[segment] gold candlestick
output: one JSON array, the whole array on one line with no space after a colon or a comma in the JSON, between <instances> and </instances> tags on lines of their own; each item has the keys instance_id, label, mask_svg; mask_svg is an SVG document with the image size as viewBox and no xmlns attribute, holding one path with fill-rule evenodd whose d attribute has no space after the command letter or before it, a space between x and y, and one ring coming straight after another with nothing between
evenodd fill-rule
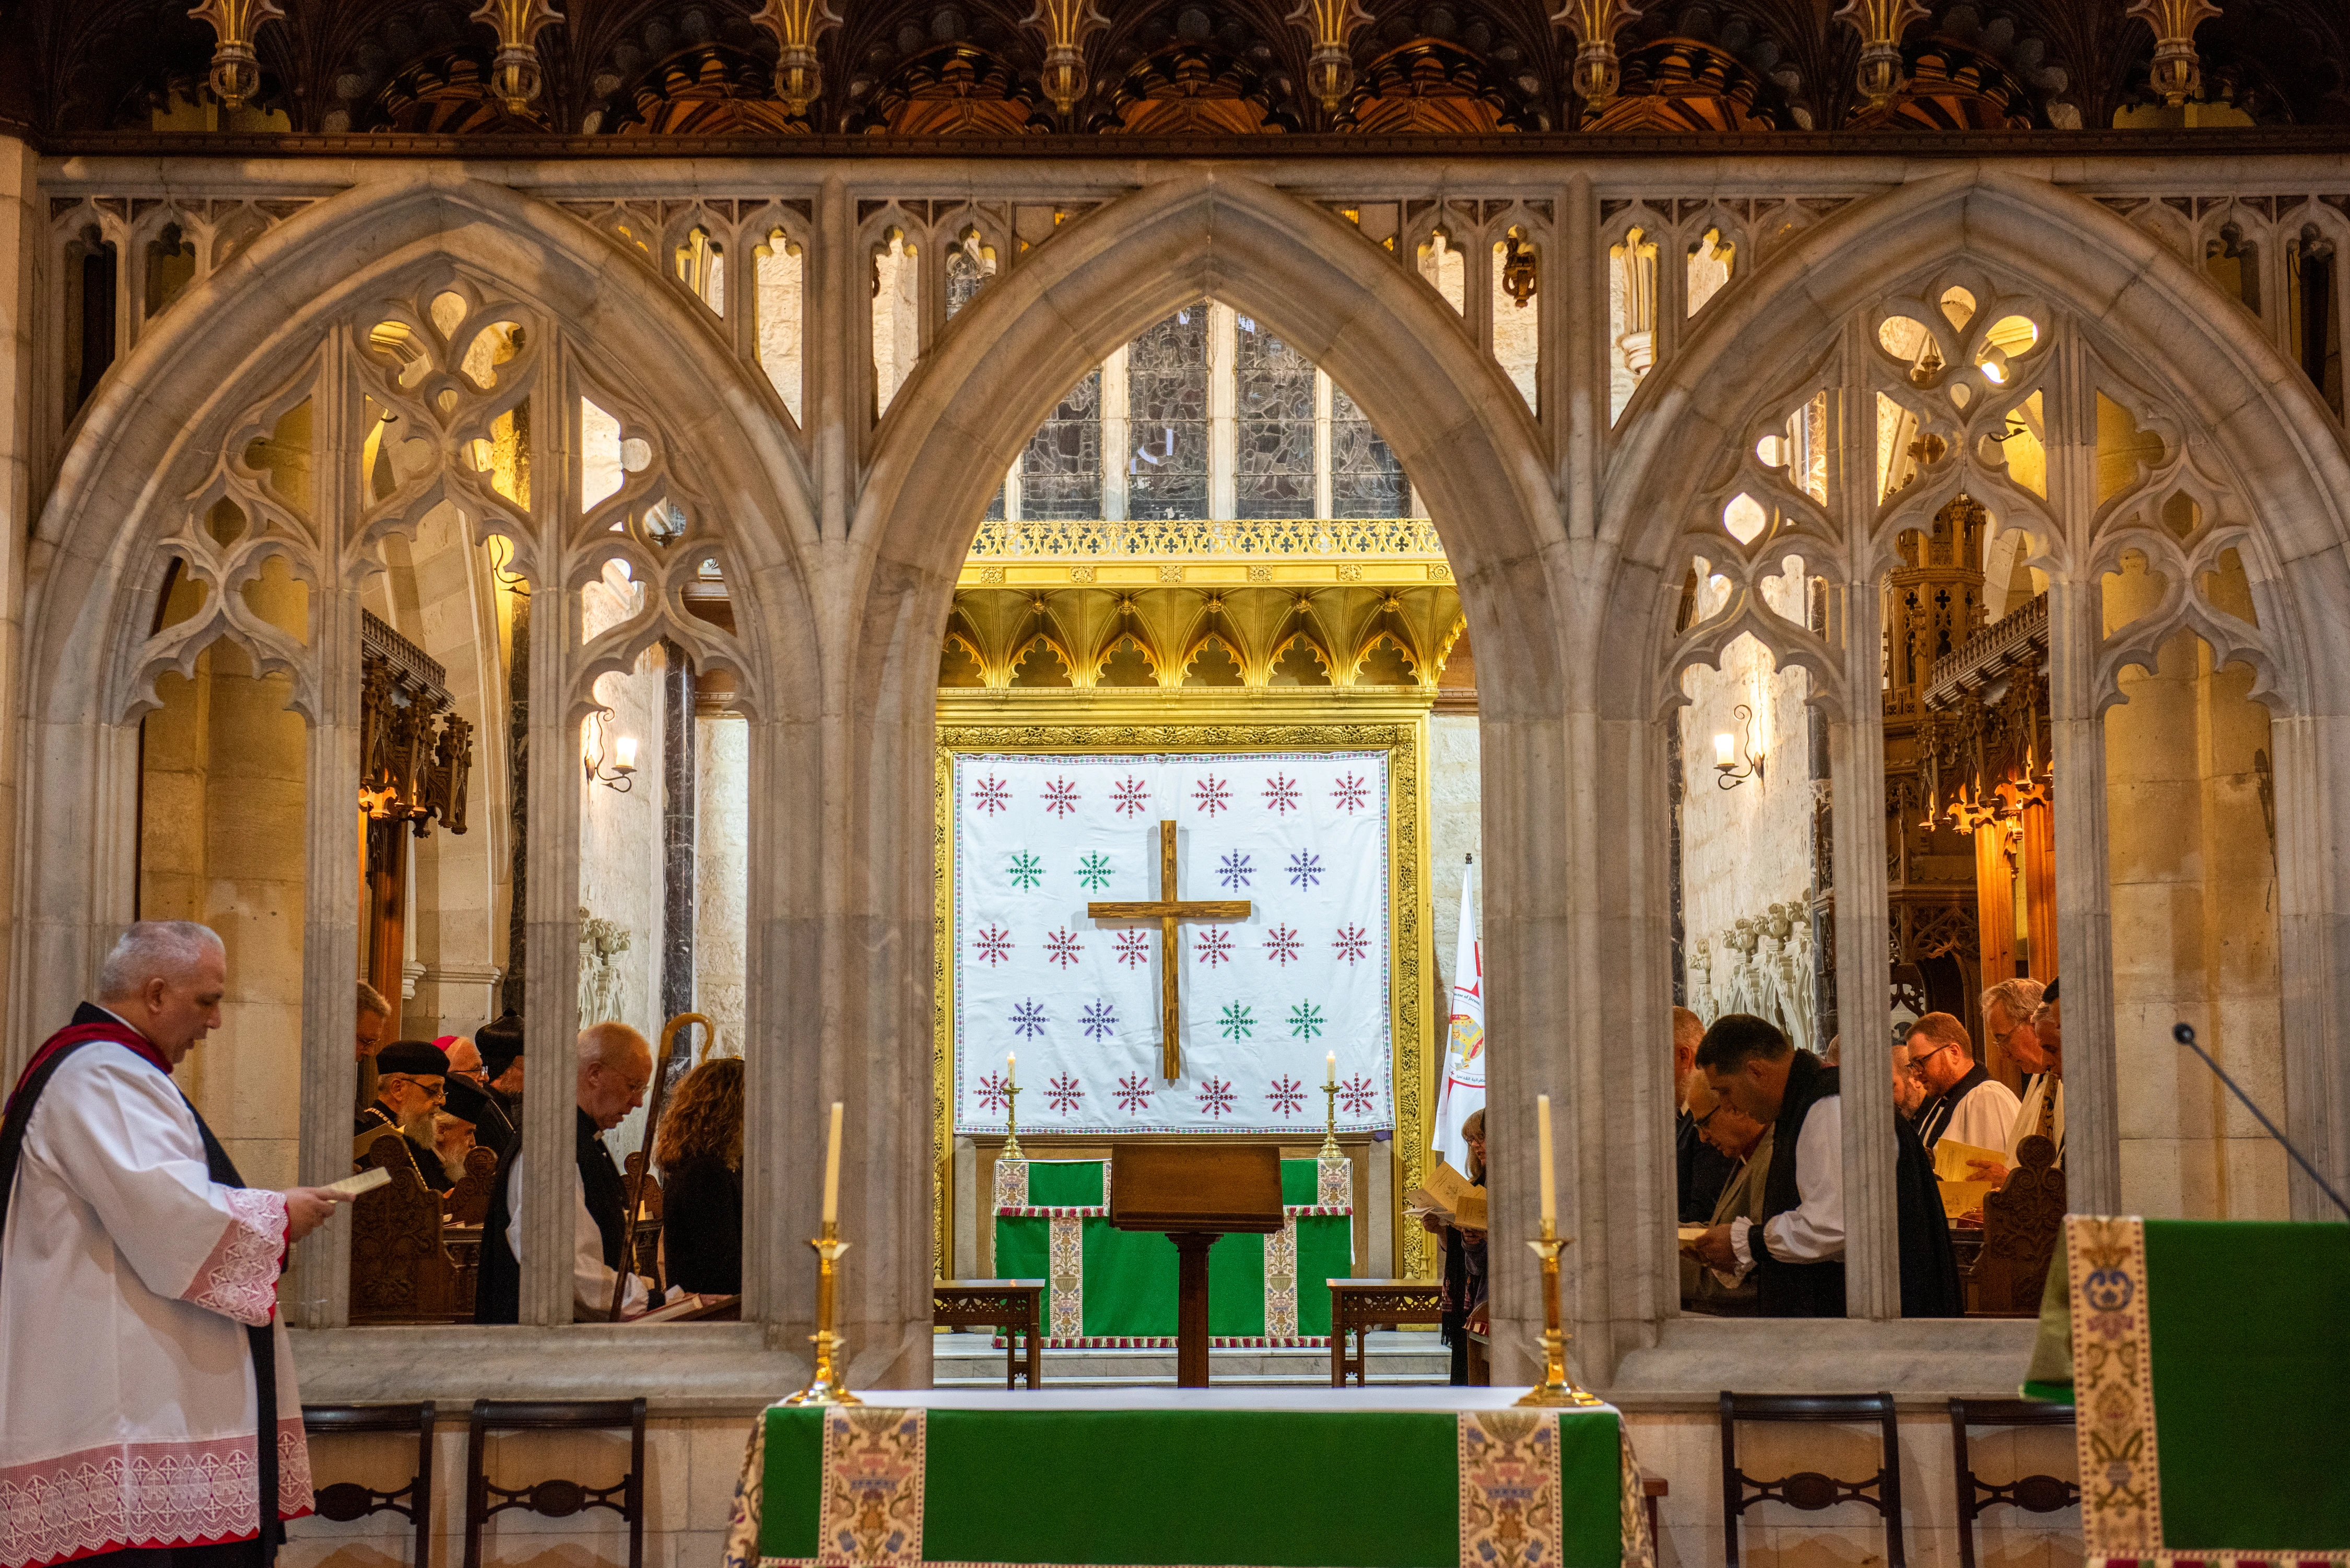
<instances>
[{"instance_id":1,"label":"gold candlestick","mask_svg":"<svg viewBox=\"0 0 2350 1568\"><path fill-rule=\"evenodd\" d=\"M1007 1107L1007 1138L998 1157L1003 1159L1025 1159L1024 1151L1018 1141L1016 1128L1016 1098L1021 1090L1007 1075L1007 1079L1003 1091Z\"/></svg>"},{"instance_id":2,"label":"gold candlestick","mask_svg":"<svg viewBox=\"0 0 2350 1568\"><path fill-rule=\"evenodd\" d=\"M820 1237L809 1242L820 1257L816 1329L810 1337L815 1346L815 1367L810 1385L785 1400L789 1405L858 1405L864 1402L846 1388L840 1369L835 1365L845 1344L834 1329L837 1260L849 1244L838 1238L837 1220L827 1220L822 1225Z\"/></svg>"},{"instance_id":3,"label":"gold candlestick","mask_svg":"<svg viewBox=\"0 0 2350 1568\"><path fill-rule=\"evenodd\" d=\"M1516 1402L1520 1407L1597 1407L1606 1403L1577 1386L1567 1373L1565 1359L1566 1336L1562 1326L1559 1280L1560 1255L1570 1240L1555 1237L1554 1220L1544 1220L1541 1238L1526 1243L1542 1260L1545 1329L1543 1335L1546 1362L1544 1382Z\"/></svg>"},{"instance_id":4,"label":"gold candlestick","mask_svg":"<svg viewBox=\"0 0 2350 1568\"><path fill-rule=\"evenodd\" d=\"M1317 1159L1334 1160L1345 1158L1342 1150L1336 1142L1335 1133L1335 1105L1338 1088L1335 1083L1326 1083L1325 1089L1326 1108L1326 1137L1317 1154Z\"/></svg>"}]
</instances>

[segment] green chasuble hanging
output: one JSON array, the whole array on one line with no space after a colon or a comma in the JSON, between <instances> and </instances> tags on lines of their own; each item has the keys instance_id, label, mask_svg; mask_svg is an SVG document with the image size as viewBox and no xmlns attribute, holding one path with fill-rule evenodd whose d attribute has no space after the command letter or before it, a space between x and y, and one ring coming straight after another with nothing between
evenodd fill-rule
<instances>
[{"instance_id":1,"label":"green chasuble hanging","mask_svg":"<svg viewBox=\"0 0 2350 1568\"><path fill-rule=\"evenodd\" d=\"M1045 1345L1060 1348L1154 1348L1172 1345L1178 1323L1178 1255L1165 1234L1116 1231L1107 1219L1107 1161L1001 1161L996 1168L995 1275L1048 1280ZM1281 1162L1285 1228L1276 1234L1225 1234L1210 1252L1210 1329L1212 1344L1222 1347L1326 1345L1331 1319L1326 1280L1353 1275L1350 1164L1346 1160L1287 1159Z\"/></svg>"}]
</instances>

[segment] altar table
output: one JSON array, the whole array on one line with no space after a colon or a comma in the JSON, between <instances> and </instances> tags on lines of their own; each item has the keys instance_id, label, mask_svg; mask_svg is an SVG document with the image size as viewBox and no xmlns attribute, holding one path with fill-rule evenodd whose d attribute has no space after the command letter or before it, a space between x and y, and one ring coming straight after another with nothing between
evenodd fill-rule
<instances>
[{"instance_id":1,"label":"altar table","mask_svg":"<svg viewBox=\"0 0 2350 1568\"><path fill-rule=\"evenodd\" d=\"M1521 1389L1407 1388L1388 1390L1117 1388L1009 1395L957 1390L877 1390L859 1407L771 1407L757 1418L737 1490L724 1568L1003 1568L1014 1564L1140 1568L1649 1568L1653 1562L1638 1470L1615 1408L1514 1409Z\"/></svg>"},{"instance_id":2,"label":"altar table","mask_svg":"<svg viewBox=\"0 0 2350 1568\"><path fill-rule=\"evenodd\" d=\"M1118 1231L1107 1220L1107 1161L1029 1159L999 1161L995 1168L995 1273L1047 1278L1045 1345L1051 1348L1161 1348L1173 1346L1177 1325L1178 1253L1165 1235ZM1277 1234L1224 1234L1210 1251L1210 1344L1219 1347L1321 1346L1329 1334L1329 1299L1321 1281L1354 1272L1351 1168L1346 1159L1281 1161L1285 1225Z\"/></svg>"}]
</instances>

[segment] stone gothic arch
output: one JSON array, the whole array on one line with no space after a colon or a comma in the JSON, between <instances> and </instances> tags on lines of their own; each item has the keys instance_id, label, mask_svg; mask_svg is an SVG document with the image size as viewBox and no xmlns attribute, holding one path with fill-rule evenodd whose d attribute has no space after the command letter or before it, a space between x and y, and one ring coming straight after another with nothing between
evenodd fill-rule
<instances>
[{"instance_id":1,"label":"stone gothic arch","mask_svg":"<svg viewBox=\"0 0 2350 1568\"><path fill-rule=\"evenodd\" d=\"M2337 423L2297 367L2175 251L2094 202L2012 171L1977 168L1930 177L1847 208L1777 249L1696 322L1681 353L1642 383L1626 411L1603 486L1600 530L1620 545L1605 626L1607 646L1667 649L1690 536L1731 463L1744 461L1770 416L1783 418L1794 389L1865 388L1875 342L1862 312L1892 306L1926 279L1958 270L1998 280L2065 322L2034 375L2072 410L2066 429L2050 418L2047 499L2037 504L1998 473L1954 462L1910 502L1832 494L1822 571L1844 606L1842 690L1874 690L1880 633L1874 594L1899 532L1960 488L2006 490L2033 535L2033 564L2050 574L2055 767L2086 786L2058 793L2059 942L2066 965L2067 1074L2104 1086L2074 1119L2074 1206L2109 1212L2119 1193L2102 724L2122 664L2151 662L2151 646L2181 626L2251 668L2275 737L2278 842L2324 843L2350 760L2350 722L2331 672L2349 668L2349 458ZM2316 857L2278 857L2288 1128L2336 1179L2350 1167L2350 1082L2337 972L2350 881ZM2182 545L2160 539L2157 553L2178 575L2240 543L2262 623L2258 636L2174 593L2155 618L2103 634L2097 575L2152 535L2125 521L2134 495L2160 499L2163 487L2197 498L2209 520ZM2170 461L2107 506L2098 504L2092 475L2095 421L2079 412L2106 386L2149 400L2173 434ZM1882 909L1868 867L1884 866L1876 813L1837 813L1835 860L1856 907ZM1867 789L1882 729L1865 702L1831 715L1837 790ZM1655 711L1657 667L1628 659L1612 670L1600 706L1627 719ZM1884 982L1884 931L1862 921L1839 953L1839 991ZM1848 1116L1890 1132L1883 1074L1857 1075ZM1661 782L1621 802L1661 842L1666 800ZM1645 993L1663 996L1667 954L1659 943L1644 954ZM2294 1212L2317 1213L2315 1189L2294 1177ZM1861 438L1846 434L1839 461L1859 463ZM1880 1256L1875 1292L1890 1288L1890 1260Z\"/></svg>"},{"instance_id":2,"label":"stone gothic arch","mask_svg":"<svg viewBox=\"0 0 2350 1568\"><path fill-rule=\"evenodd\" d=\"M112 368L80 416L32 543L24 643L28 690L17 818L9 1051L14 1061L81 995L111 934L132 912L139 689L176 649L142 649L165 556L203 552L185 532L186 508L219 488L260 420L316 387L316 447L329 475L358 452L362 395L396 401L401 389L369 360L369 324L387 312L426 333L429 303L453 290L466 302L463 332L504 311L550 330L551 343L515 361L562 410L525 507L457 472L452 452L468 434L453 358L440 352L419 386L418 427L446 409L441 471L376 498L326 482L282 543L312 592L307 647L263 647L255 628L216 628L294 670L314 782L358 776L359 586L378 566L372 545L445 498L459 505L476 544L494 532L561 611L534 618L531 709L536 752L565 755L599 671L621 667L663 635L736 675L751 721L751 854L775 870L750 884L753 961L785 961L781 911L815 903L810 857L786 853L783 811L820 793L821 755L784 737L807 734L820 684L807 593L815 506L787 414L764 379L730 353L725 331L607 235L513 190L418 170L315 204L232 255ZM529 892L528 1020L534 1039L552 1053L576 1028L577 781L560 766L533 771L528 808L536 852ZM349 806L314 787L308 807L303 1032L313 1045L351 1035L358 893ZM612 498L588 509L576 501L577 400L586 389L654 450L650 479L629 475ZM302 1088L305 1180L338 1175L348 1160L349 1053L314 1050ZM614 556L656 575L660 589L635 618L582 646L577 590ZM684 554L720 559L737 609L734 635L685 618L679 595ZM525 1321L568 1320L567 1264L553 1251L525 1283ZM569 1136L568 1093L549 1074L550 1094L530 1097L525 1121L545 1146ZM625 512L650 499L686 508L671 562ZM569 1200L566 1178L529 1183L525 1216L536 1233L553 1234ZM343 1275L339 1252L300 1293L317 1326L339 1321ZM788 1046L795 1016L754 1002L749 1027Z\"/></svg>"}]
</instances>

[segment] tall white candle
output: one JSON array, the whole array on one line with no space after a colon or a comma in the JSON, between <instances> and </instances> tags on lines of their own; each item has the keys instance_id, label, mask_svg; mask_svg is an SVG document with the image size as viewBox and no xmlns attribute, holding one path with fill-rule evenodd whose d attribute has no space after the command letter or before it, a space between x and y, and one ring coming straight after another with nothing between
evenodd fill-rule
<instances>
[{"instance_id":1,"label":"tall white candle","mask_svg":"<svg viewBox=\"0 0 2350 1568\"><path fill-rule=\"evenodd\" d=\"M1016 1053L1007 1053L1006 1066L1006 1078L1007 1087L1016 1083Z\"/></svg>"},{"instance_id":2,"label":"tall white candle","mask_svg":"<svg viewBox=\"0 0 2350 1568\"><path fill-rule=\"evenodd\" d=\"M1555 1178L1550 1098L1546 1094L1537 1096L1539 1158L1539 1172L1541 1187L1541 1219L1546 1227L1555 1225Z\"/></svg>"},{"instance_id":3,"label":"tall white candle","mask_svg":"<svg viewBox=\"0 0 2350 1568\"><path fill-rule=\"evenodd\" d=\"M1335 1069L1335 1052L1326 1054L1326 1087L1336 1087Z\"/></svg>"},{"instance_id":4,"label":"tall white candle","mask_svg":"<svg viewBox=\"0 0 2350 1568\"><path fill-rule=\"evenodd\" d=\"M827 1225L837 1222L837 1213L843 1113L843 1103L836 1101L830 1106L829 1130L824 1183L822 1220Z\"/></svg>"}]
</instances>

